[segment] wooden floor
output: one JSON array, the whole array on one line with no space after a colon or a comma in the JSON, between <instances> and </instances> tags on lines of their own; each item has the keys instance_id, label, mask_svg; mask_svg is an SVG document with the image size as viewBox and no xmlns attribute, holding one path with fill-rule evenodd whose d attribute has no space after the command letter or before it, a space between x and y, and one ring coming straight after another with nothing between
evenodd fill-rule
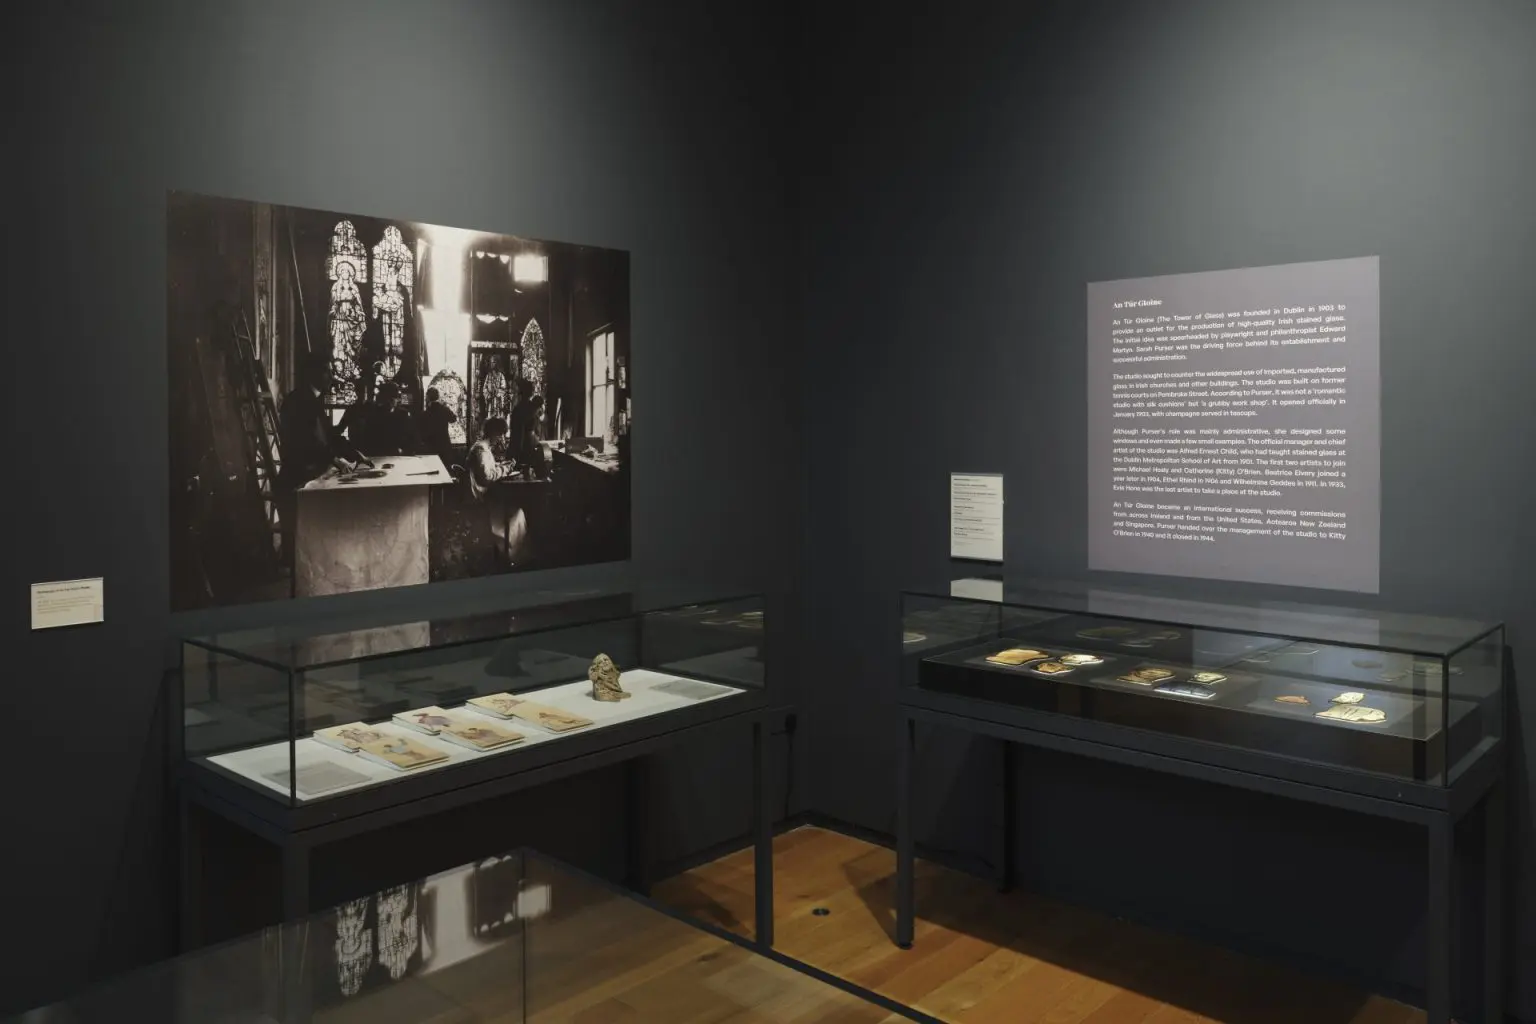
<instances>
[{"instance_id":1,"label":"wooden floor","mask_svg":"<svg viewBox=\"0 0 1536 1024\"><path fill-rule=\"evenodd\" d=\"M1023 893L999 895L991 884L919 860L917 888L919 914L913 950L903 951L892 945L894 853L831 831L807 827L780 836L775 843L776 948L785 954L942 1019L962 1024L1415 1024L1425 1019L1422 1011L1259 960ZM664 882L652 893L659 901L741 934L749 934L753 896L752 853L746 849Z\"/></svg>"},{"instance_id":2,"label":"wooden floor","mask_svg":"<svg viewBox=\"0 0 1536 1024\"><path fill-rule=\"evenodd\" d=\"M311 1017L318 1024L901 1024L906 1018L636 901L632 897L554 868L537 867L524 881L549 893L548 908L467 959L447 963L356 997L331 1001Z\"/></svg>"}]
</instances>

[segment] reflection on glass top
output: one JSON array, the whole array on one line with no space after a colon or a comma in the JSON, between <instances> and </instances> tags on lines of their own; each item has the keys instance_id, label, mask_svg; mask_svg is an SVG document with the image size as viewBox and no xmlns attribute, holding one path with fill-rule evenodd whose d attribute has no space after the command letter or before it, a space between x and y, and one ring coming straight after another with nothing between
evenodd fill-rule
<instances>
[{"instance_id":1,"label":"reflection on glass top","mask_svg":"<svg viewBox=\"0 0 1536 1024\"><path fill-rule=\"evenodd\" d=\"M647 613L670 611L702 603L720 603L747 599L747 591L710 589L690 584L648 584L611 590L597 587L531 591L497 598L433 602L430 615L379 612L315 617L300 621L186 637L188 643L287 670L311 669L374 657L448 647Z\"/></svg>"},{"instance_id":2,"label":"reflection on glass top","mask_svg":"<svg viewBox=\"0 0 1536 1024\"><path fill-rule=\"evenodd\" d=\"M395 1024L442 1024L449 1021L493 1021L503 1024L612 1020L615 1006L633 1021L707 1021L735 1024L837 1020L849 1024L915 1019L836 987L738 942L684 922L646 901L531 851L514 851L373 893L303 919L143 969L20 1019L115 1024L128 1020L221 1024L309 1020L317 1022L386 1021Z\"/></svg>"},{"instance_id":3,"label":"reflection on glass top","mask_svg":"<svg viewBox=\"0 0 1536 1024\"><path fill-rule=\"evenodd\" d=\"M1014 605L1069 614L1082 614L1238 633L1395 651L1430 657L1446 657L1498 628L1498 624L1376 610L1275 601L1245 601L1181 595L1122 586L1109 587L1072 581L965 578L953 580L945 587L915 590L915 594Z\"/></svg>"}]
</instances>

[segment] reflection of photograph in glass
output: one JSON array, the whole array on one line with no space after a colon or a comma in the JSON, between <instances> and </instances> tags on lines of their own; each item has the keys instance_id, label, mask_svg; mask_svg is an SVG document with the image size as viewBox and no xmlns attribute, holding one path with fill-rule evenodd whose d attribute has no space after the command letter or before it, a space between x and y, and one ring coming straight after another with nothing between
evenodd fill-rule
<instances>
[{"instance_id":1,"label":"reflection of photograph in glass","mask_svg":"<svg viewBox=\"0 0 1536 1024\"><path fill-rule=\"evenodd\" d=\"M522 878L520 859L516 855L483 860L474 866L469 883L471 911L470 926L475 937L483 939L498 939L512 933L517 925L516 909Z\"/></svg>"},{"instance_id":2,"label":"reflection of photograph in glass","mask_svg":"<svg viewBox=\"0 0 1536 1024\"><path fill-rule=\"evenodd\" d=\"M407 975L417 958L421 944L420 918L417 912L417 889L414 883L392 888L379 893L376 898L378 962L387 971L391 981L398 981Z\"/></svg>"},{"instance_id":3,"label":"reflection of photograph in glass","mask_svg":"<svg viewBox=\"0 0 1536 1024\"><path fill-rule=\"evenodd\" d=\"M332 946L335 959L337 987L343 996L350 997L358 994L373 963L373 932L368 926L371 897L342 903L334 912L335 939Z\"/></svg>"}]
</instances>

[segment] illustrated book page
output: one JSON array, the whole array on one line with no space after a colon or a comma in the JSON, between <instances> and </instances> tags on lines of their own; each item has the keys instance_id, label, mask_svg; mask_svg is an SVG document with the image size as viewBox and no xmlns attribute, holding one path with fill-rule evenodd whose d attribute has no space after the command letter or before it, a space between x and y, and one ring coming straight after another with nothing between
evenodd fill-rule
<instances>
[{"instance_id":1,"label":"illustrated book page","mask_svg":"<svg viewBox=\"0 0 1536 1024\"><path fill-rule=\"evenodd\" d=\"M408 770L448 760L448 753L404 736L391 736L383 739L361 745L360 751L362 755L378 762L400 770Z\"/></svg>"},{"instance_id":2,"label":"illustrated book page","mask_svg":"<svg viewBox=\"0 0 1536 1024\"><path fill-rule=\"evenodd\" d=\"M524 740L526 737L520 733L456 716L450 725L443 727L439 734L441 738L475 750L491 750Z\"/></svg>"},{"instance_id":3,"label":"illustrated book page","mask_svg":"<svg viewBox=\"0 0 1536 1024\"><path fill-rule=\"evenodd\" d=\"M363 745L388 739L390 735L361 721L339 726L318 730L312 735L316 741L348 753L356 753Z\"/></svg>"},{"instance_id":4,"label":"illustrated book page","mask_svg":"<svg viewBox=\"0 0 1536 1024\"><path fill-rule=\"evenodd\" d=\"M400 725L428 735L436 735L443 729L453 724L453 719L445 710L437 706L428 707L397 713L393 716L393 721Z\"/></svg>"}]
</instances>

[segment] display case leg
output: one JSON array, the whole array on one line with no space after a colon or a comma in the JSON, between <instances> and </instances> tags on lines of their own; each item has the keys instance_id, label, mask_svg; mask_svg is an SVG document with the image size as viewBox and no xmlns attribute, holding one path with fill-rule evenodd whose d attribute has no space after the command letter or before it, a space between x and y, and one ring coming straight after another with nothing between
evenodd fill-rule
<instances>
[{"instance_id":1,"label":"display case leg","mask_svg":"<svg viewBox=\"0 0 1536 1024\"><path fill-rule=\"evenodd\" d=\"M753 813L754 829L755 941L759 948L767 950L772 948L774 941L773 869L773 824L771 806L767 796L768 773L768 751L766 723L759 717L753 721Z\"/></svg>"},{"instance_id":2,"label":"display case leg","mask_svg":"<svg viewBox=\"0 0 1536 1024\"><path fill-rule=\"evenodd\" d=\"M201 835L196 831L195 812L184 794L178 794L179 859L177 951L185 954L202 946L201 899L203 888Z\"/></svg>"},{"instance_id":3,"label":"display case leg","mask_svg":"<svg viewBox=\"0 0 1536 1024\"><path fill-rule=\"evenodd\" d=\"M1017 793L1016 772L1016 745L1007 739L1002 739L1002 777L1000 791L1001 806L999 840L997 846L997 887L999 893L1007 893L1013 890L1015 883L1015 834Z\"/></svg>"},{"instance_id":4,"label":"display case leg","mask_svg":"<svg viewBox=\"0 0 1536 1024\"><path fill-rule=\"evenodd\" d=\"M651 885L651 848L650 839L652 823L649 811L651 786L650 768L651 764L649 757L642 755L625 763L626 825L626 870L625 885L632 891L644 896L649 896Z\"/></svg>"},{"instance_id":5,"label":"display case leg","mask_svg":"<svg viewBox=\"0 0 1536 1024\"><path fill-rule=\"evenodd\" d=\"M1453 981L1453 922L1454 820L1449 814L1436 814L1428 827L1428 875L1426 1005L1427 1024L1450 1024Z\"/></svg>"},{"instance_id":6,"label":"display case leg","mask_svg":"<svg viewBox=\"0 0 1536 1024\"><path fill-rule=\"evenodd\" d=\"M914 890L914 826L912 818L912 780L915 749L915 722L909 715L903 714L898 773L896 844L897 859L895 905L895 942L901 949L911 949L914 938L915 895Z\"/></svg>"},{"instance_id":7,"label":"display case leg","mask_svg":"<svg viewBox=\"0 0 1536 1024\"><path fill-rule=\"evenodd\" d=\"M1483 1018L1489 1024L1501 1024L1504 1020L1504 899L1504 876L1506 845L1506 797L1504 784L1498 781L1484 797L1484 873L1483 910L1484 939Z\"/></svg>"},{"instance_id":8,"label":"display case leg","mask_svg":"<svg viewBox=\"0 0 1536 1024\"><path fill-rule=\"evenodd\" d=\"M310 913L310 850L307 844L291 840L282 845L282 858L283 920L289 922L300 920Z\"/></svg>"}]
</instances>

